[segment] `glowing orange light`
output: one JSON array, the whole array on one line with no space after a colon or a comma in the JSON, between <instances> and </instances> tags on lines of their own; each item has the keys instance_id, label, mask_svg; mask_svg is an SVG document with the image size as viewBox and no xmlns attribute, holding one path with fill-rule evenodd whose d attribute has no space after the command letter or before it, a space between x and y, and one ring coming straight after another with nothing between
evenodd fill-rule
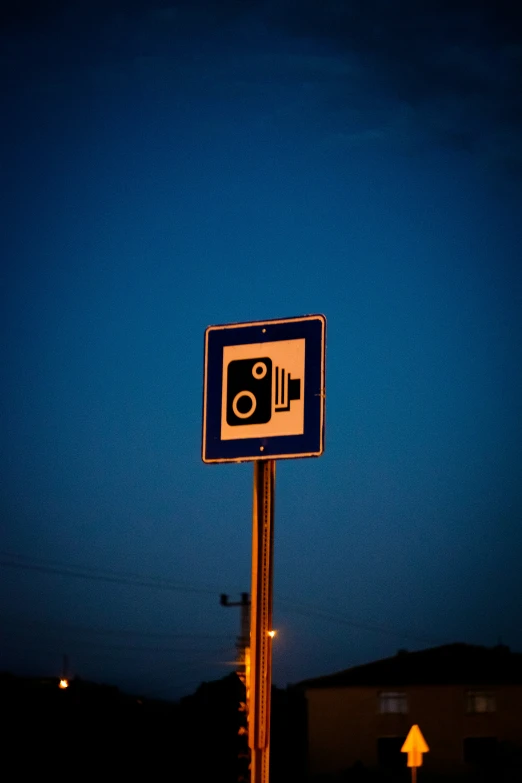
<instances>
[{"instance_id":1,"label":"glowing orange light","mask_svg":"<svg viewBox=\"0 0 522 783\"><path fill-rule=\"evenodd\" d=\"M274 630L270 630L269 632L268 630L268 635L272 638L274 638L276 634L276 631Z\"/></svg>"},{"instance_id":2,"label":"glowing orange light","mask_svg":"<svg viewBox=\"0 0 522 783\"><path fill-rule=\"evenodd\" d=\"M62 689L66 689L69 685L68 680L66 679L61 679L59 683L59 688Z\"/></svg>"}]
</instances>

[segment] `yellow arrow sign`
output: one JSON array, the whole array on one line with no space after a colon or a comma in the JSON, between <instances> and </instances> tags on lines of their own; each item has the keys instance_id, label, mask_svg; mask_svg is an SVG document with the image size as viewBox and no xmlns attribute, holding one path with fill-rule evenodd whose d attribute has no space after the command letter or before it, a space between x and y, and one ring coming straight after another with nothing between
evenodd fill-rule
<instances>
[{"instance_id":1,"label":"yellow arrow sign","mask_svg":"<svg viewBox=\"0 0 522 783\"><path fill-rule=\"evenodd\" d=\"M407 767L418 767L422 765L422 754L429 751L429 748L420 730L419 726L415 724L411 728L405 741L400 751L408 754Z\"/></svg>"}]
</instances>

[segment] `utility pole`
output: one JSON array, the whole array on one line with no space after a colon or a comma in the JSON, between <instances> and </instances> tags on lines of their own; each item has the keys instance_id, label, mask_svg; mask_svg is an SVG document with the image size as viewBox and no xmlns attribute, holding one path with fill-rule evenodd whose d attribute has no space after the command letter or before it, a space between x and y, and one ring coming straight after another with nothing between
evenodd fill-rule
<instances>
[{"instance_id":1,"label":"utility pole","mask_svg":"<svg viewBox=\"0 0 522 783\"><path fill-rule=\"evenodd\" d=\"M244 718L241 722L238 733L244 740L244 747L240 747L238 754L238 759L240 763L240 770L237 783L248 783L249 777L248 773L250 758L250 754L247 742L248 734L250 671L250 594L243 591L240 602L230 602L228 594L220 594L220 604L225 607L240 607L240 632L236 642L237 655L236 662L237 666L236 673L245 687L245 701L240 701L238 709Z\"/></svg>"},{"instance_id":2,"label":"utility pole","mask_svg":"<svg viewBox=\"0 0 522 783\"><path fill-rule=\"evenodd\" d=\"M248 660L248 652L250 644L249 640L250 628L250 595L246 592L242 592L240 602L230 602L228 594L221 594L220 599L220 604L225 607L240 607L241 611L240 616L240 633L236 640L237 658L237 673L243 683L247 686L246 679L246 672Z\"/></svg>"}]
</instances>

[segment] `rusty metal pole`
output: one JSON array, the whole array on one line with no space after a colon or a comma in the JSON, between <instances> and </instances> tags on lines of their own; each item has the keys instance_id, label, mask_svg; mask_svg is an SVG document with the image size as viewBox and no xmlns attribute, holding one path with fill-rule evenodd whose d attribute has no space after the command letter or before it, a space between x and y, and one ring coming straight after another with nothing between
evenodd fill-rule
<instances>
[{"instance_id":1,"label":"rusty metal pole","mask_svg":"<svg viewBox=\"0 0 522 783\"><path fill-rule=\"evenodd\" d=\"M250 783L269 783L270 720L270 707L272 668L272 638L268 633L272 628L273 582L273 538L275 471L275 460L254 461L252 569L250 639L249 735L249 744L251 751L251 766Z\"/></svg>"}]
</instances>

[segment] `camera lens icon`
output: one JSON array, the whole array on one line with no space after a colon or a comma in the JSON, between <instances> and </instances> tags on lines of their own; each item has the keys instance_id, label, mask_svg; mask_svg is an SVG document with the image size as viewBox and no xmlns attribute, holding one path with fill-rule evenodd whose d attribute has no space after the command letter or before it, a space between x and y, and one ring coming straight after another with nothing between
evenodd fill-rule
<instances>
[{"instance_id":1,"label":"camera lens icon","mask_svg":"<svg viewBox=\"0 0 522 783\"><path fill-rule=\"evenodd\" d=\"M250 417L254 413L257 406L257 400L252 392L245 390L238 393L234 398L232 402L232 409L234 413L238 418L245 419ZM241 408L245 408L245 411L239 409L241 404Z\"/></svg>"},{"instance_id":2,"label":"camera lens icon","mask_svg":"<svg viewBox=\"0 0 522 783\"><path fill-rule=\"evenodd\" d=\"M257 361L254 365L252 369L252 375L258 380L263 378L266 376L268 369L266 364L262 361Z\"/></svg>"}]
</instances>

